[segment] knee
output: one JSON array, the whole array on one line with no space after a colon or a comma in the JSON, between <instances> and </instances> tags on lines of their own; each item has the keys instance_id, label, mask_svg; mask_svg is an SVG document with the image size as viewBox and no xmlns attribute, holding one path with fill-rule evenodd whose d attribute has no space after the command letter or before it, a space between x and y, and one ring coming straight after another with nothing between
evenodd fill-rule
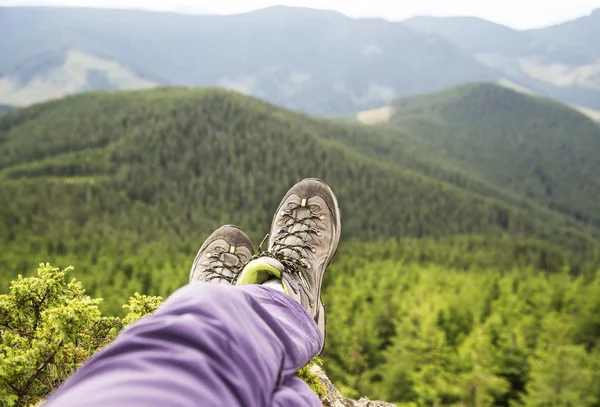
<instances>
[{"instance_id":1,"label":"knee","mask_svg":"<svg viewBox=\"0 0 600 407\"><path fill-rule=\"evenodd\" d=\"M184 297L196 299L218 297L227 298L232 296L233 287L229 285L203 282L198 282L200 283L189 284L176 291L170 298Z\"/></svg>"},{"instance_id":2,"label":"knee","mask_svg":"<svg viewBox=\"0 0 600 407\"><path fill-rule=\"evenodd\" d=\"M220 284L208 283L197 283L183 287L170 296L157 311L157 314L164 312L179 314L199 311L201 314L214 313L220 313L228 309L230 313L243 308L247 303L244 293L236 289L232 286Z\"/></svg>"}]
</instances>

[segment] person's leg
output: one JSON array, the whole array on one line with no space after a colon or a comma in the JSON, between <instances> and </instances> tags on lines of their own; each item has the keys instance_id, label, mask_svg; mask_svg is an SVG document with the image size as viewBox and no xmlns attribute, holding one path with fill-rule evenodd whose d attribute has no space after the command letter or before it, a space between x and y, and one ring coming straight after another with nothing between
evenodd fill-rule
<instances>
[{"instance_id":1,"label":"person's leg","mask_svg":"<svg viewBox=\"0 0 600 407\"><path fill-rule=\"evenodd\" d=\"M88 361L46 402L46 406L253 406L321 406L320 401L307 385L294 377L295 372L307 364L322 346L322 336L314 320L297 301L274 289L255 285L233 287L223 285L202 283L186 286L169 298L154 314L135 323L124 331L112 344Z\"/></svg>"},{"instance_id":2,"label":"person's leg","mask_svg":"<svg viewBox=\"0 0 600 407\"><path fill-rule=\"evenodd\" d=\"M245 266L237 280L237 284L268 284L274 278L281 282L286 293L299 302L309 313L318 325L323 337L325 337L325 309L321 296L321 287L326 270L335 256L341 236L341 217L337 199L330 187L321 179L306 179L293 186L283 198L272 221L267 251L262 252Z\"/></svg>"},{"instance_id":3,"label":"person's leg","mask_svg":"<svg viewBox=\"0 0 600 407\"><path fill-rule=\"evenodd\" d=\"M340 236L340 216L336 198L330 188L321 180L309 179L297 184L285 195L273 220L268 250L243 267L253 251L249 238L238 228L227 226L212 234L198 253L190 274L190 284L199 281L203 284L191 284L175 293L156 313L134 324L120 335L114 342L79 369L47 402L48 406L187 406L320 406L320 401L308 386L292 375L322 349L325 335L325 311L320 294L323 276L336 251ZM284 291L257 285L274 278L278 279ZM231 287L230 282L247 285ZM226 283L220 285L205 282Z\"/></svg>"}]
</instances>

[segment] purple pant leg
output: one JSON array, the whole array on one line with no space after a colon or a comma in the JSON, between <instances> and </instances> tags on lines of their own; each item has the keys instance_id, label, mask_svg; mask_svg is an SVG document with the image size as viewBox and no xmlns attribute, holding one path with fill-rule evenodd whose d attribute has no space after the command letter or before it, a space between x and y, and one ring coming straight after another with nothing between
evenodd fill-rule
<instances>
[{"instance_id":1,"label":"purple pant leg","mask_svg":"<svg viewBox=\"0 0 600 407\"><path fill-rule=\"evenodd\" d=\"M45 407L143 406L147 407L180 406L322 406L318 398L305 383L294 377L294 373L309 362L320 349L322 340L317 326L309 315L299 304L282 293L266 287L252 285L236 287L205 283L199 283L182 288L170 297L154 314L135 323L121 333L113 343L93 357L74 373L45 403Z\"/></svg>"}]
</instances>

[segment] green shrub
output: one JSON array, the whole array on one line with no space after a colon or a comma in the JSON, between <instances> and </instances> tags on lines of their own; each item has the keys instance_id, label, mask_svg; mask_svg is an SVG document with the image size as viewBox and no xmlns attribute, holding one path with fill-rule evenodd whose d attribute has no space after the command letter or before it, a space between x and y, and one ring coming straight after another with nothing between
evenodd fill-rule
<instances>
[{"instance_id":1,"label":"green shrub","mask_svg":"<svg viewBox=\"0 0 600 407\"><path fill-rule=\"evenodd\" d=\"M66 281L65 276L73 267L61 270L48 264L40 264L36 277L24 278L20 276L12 282L8 294L0 295L0 405L10 406L35 404L41 401L67 378L72 372L95 352L113 340L122 327L154 311L163 300L159 297L148 297L136 293L124 307L129 313L123 318L103 316L98 307L102 299L93 299L86 295L81 283L75 280Z\"/></svg>"}]
</instances>

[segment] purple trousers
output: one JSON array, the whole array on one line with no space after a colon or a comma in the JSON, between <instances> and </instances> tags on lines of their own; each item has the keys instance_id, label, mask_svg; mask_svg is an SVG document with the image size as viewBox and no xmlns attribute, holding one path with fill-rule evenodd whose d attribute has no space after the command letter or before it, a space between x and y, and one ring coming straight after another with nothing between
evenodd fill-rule
<instances>
[{"instance_id":1,"label":"purple trousers","mask_svg":"<svg viewBox=\"0 0 600 407\"><path fill-rule=\"evenodd\" d=\"M255 285L231 286L207 283L197 283L185 287L176 292L152 315L138 321L123 331L113 343L98 353L77 370L45 403L45 407L72 407L194 406L321 406L319 399L306 384L294 375L297 370L306 365L321 348L322 340L318 327L310 316L297 302L274 289Z\"/></svg>"}]
</instances>

